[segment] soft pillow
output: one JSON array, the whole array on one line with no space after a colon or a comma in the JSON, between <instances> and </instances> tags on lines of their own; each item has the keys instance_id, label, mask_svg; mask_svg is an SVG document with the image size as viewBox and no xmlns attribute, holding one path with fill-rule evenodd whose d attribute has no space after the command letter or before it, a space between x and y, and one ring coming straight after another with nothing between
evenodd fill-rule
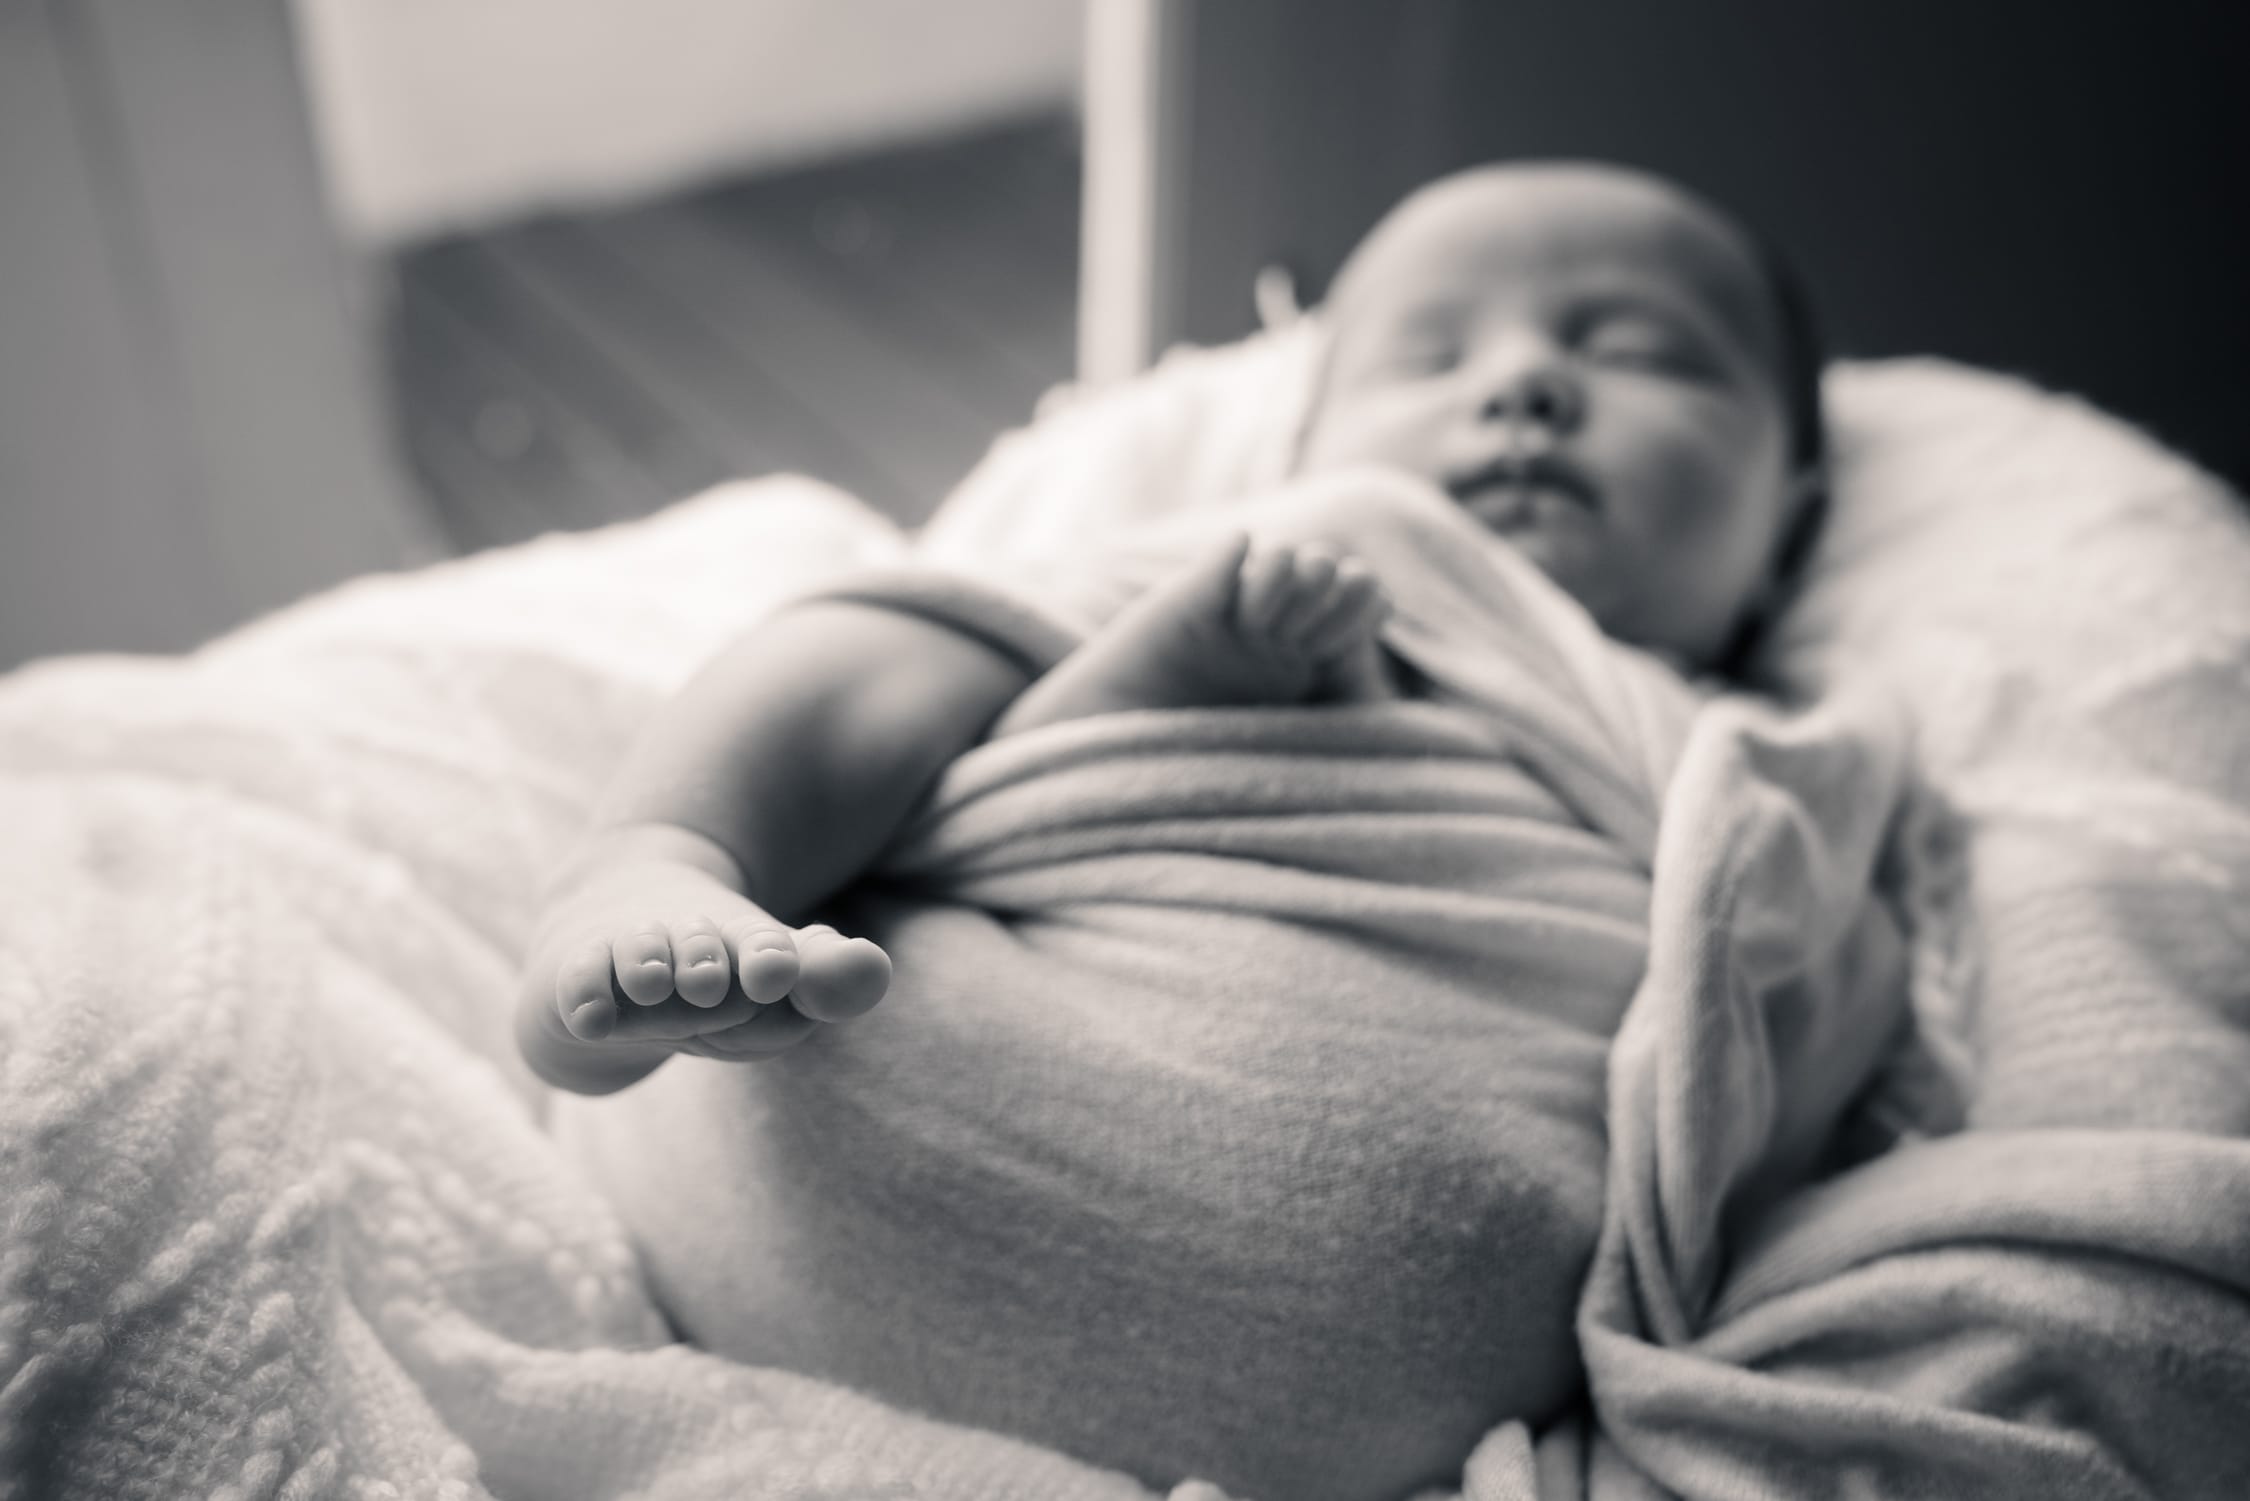
<instances>
[{"instance_id":1,"label":"soft pillow","mask_svg":"<svg viewBox=\"0 0 2250 1501\"><path fill-rule=\"evenodd\" d=\"M1981 1127L2132 1126L2237 1134L2250 1129L2250 724L2250 518L2226 487L2091 407L2013 379L1930 359L1837 366L1826 383L1837 445L1834 512L1802 593L1766 644L1761 670L1794 691L1816 694L1849 676L1880 673L1908 703L1920 732L1922 769L1965 832L1958 900L1919 902L1928 941L1936 924L1974 923L1966 941L1924 942L1924 1028L1969 1082L1968 1123Z\"/></svg>"}]
</instances>

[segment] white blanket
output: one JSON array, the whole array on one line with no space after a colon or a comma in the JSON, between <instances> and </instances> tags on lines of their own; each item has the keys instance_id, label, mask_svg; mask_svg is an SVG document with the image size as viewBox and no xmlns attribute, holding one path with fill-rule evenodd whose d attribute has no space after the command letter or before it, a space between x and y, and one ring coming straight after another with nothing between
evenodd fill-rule
<instances>
[{"instance_id":1,"label":"white blanket","mask_svg":"<svg viewBox=\"0 0 2250 1501\"><path fill-rule=\"evenodd\" d=\"M358 585L269 620L191 658L62 660L13 674L0 699L0 1455L0 1492L15 1501L313 1498L1136 1496L1138 1489L1009 1442L902 1417L835 1388L706 1356L671 1341L616 1220L538 1129L539 1096L513 1059L504 1008L540 885L638 716L722 640L790 593L901 553L889 525L832 490L778 480L714 496L645 524Z\"/></svg>"},{"instance_id":2,"label":"white blanket","mask_svg":"<svg viewBox=\"0 0 2250 1501\"><path fill-rule=\"evenodd\" d=\"M536 1129L540 1098L509 1057L501 1013L539 881L636 717L724 637L788 594L904 551L890 529L831 491L779 481L716 496L643 525L342 590L184 660L77 659L15 673L0 693L0 1481L14 1497L1141 1497L1141 1487L1020 1443L915 1419L829 1386L700 1354L668 1340L614 1216ZM2229 1499L2250 1492L2250 1158L2241 975L2248 972L2250 540L2221 495L2085 414L1972 375L1908 367L1846 376L1843 523L1775 670L1814 688L1863 662L1911 706L1923 768L1966 817L1967 875L1921 910L1974 920L1917 926L1918 1009L1951 1050L1975 1129L1908 1148L1734 1225L1723 1208L1767 1198L1757 1165L1808 1141L1870 1049L1799 1028L1779 954L1824 930L1875 847L1867 808L1828 809L1821 789L1887 770L1839 727L1885 717L1845 700L1794 726L1742 707L1708 717L1687 751L1658 854L1658 954L1612 1058L1609 1218L1580 1318L1593 1395L1582 1417L1539 1436L1504 1428L1477 1451L1461 1482L1467 1497L2098 1495ZM1793 932L1729 926L1729 881L1780 883L1804 919ZM1944 505L2007 501L2007 522L1949 532ZM1878 480L1937 509L1874 505Z\"/></svg>"}]
</instances>

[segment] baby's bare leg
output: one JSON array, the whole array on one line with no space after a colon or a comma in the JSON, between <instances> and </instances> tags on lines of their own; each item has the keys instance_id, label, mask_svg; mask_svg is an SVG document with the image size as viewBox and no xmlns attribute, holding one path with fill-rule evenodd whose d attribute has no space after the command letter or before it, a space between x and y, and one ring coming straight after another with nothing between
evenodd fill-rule
<instances>
[{"instance_id":1,"label":"baby's bare leg","mask_svg":"<svg viewBox=\"0 0 2250 1501\"><path fill-rule=\"evenodd\" d=\"M1186 708L1367 701L1394 696L1375 637L1389 605L1373 575L1359 562L1312 543L1256 548L1237 535L1150 590L1020 695L994 727L995 736L1100 713L1137 708Z\"/></svg>"},{"instance_id":2,"label":"baby's bare leg","mask_svg":"<svg viewBox=\"0 0 2250 1501\"><path fill-rule=\"evenodd\" d=\"M838 601L785 609L727 648L645 724L603 798L595 833L551 889L523 971L515 1035L534 1071L553 1085L596 1094L626 1087L676 1053L739 1059L780 1052L823 1024L855 1017L879 1001L890 978L889 960L876 945L803 920L868 868L951 758L982 738L989 723L1025 684L1022 667L975 639L912 615Z\"/></svg>"}]
</instances>

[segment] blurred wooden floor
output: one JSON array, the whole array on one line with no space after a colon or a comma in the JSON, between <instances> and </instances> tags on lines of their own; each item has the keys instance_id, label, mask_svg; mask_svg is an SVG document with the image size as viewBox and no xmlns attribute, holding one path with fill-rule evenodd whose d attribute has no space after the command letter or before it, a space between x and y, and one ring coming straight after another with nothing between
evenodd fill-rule
<instances>
[{"instance_id":1,"label":"blurred wooden floor","mask_svg":"<svg viewBox=\"0 0 2250 1501\"><path fill-rule=\"evenodd\" d=\"M443 532L463 551L629 518L728 477L795 470L833 482L907 523L920 521L1001 430L1026 420L1039 393L1073 372L1080 166L1075 119L1041 118L958 139L735 182L620 211L542 219L416 247L400 255L387 353L402 447Z\"/></svg>"}]
</instances>

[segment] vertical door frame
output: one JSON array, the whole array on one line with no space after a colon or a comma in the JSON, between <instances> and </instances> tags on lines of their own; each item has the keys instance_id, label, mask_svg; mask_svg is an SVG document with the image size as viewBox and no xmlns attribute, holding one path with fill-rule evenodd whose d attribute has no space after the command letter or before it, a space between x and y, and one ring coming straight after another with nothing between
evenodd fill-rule
<instances>
[{"instance_id":1,"label":"vertical door frame","mask_svg":"<svg viewBox=\"0 0 2250 1501\"><path fill-rule=\"evenodd\" d=\"M1185 53L1189 0L1088 0L1085 63L1084 177L1078 333L1078 375L1084 383L1103 385L1147 368L1178 323L1189 93Z\"/></svg>"}]
</instances>

